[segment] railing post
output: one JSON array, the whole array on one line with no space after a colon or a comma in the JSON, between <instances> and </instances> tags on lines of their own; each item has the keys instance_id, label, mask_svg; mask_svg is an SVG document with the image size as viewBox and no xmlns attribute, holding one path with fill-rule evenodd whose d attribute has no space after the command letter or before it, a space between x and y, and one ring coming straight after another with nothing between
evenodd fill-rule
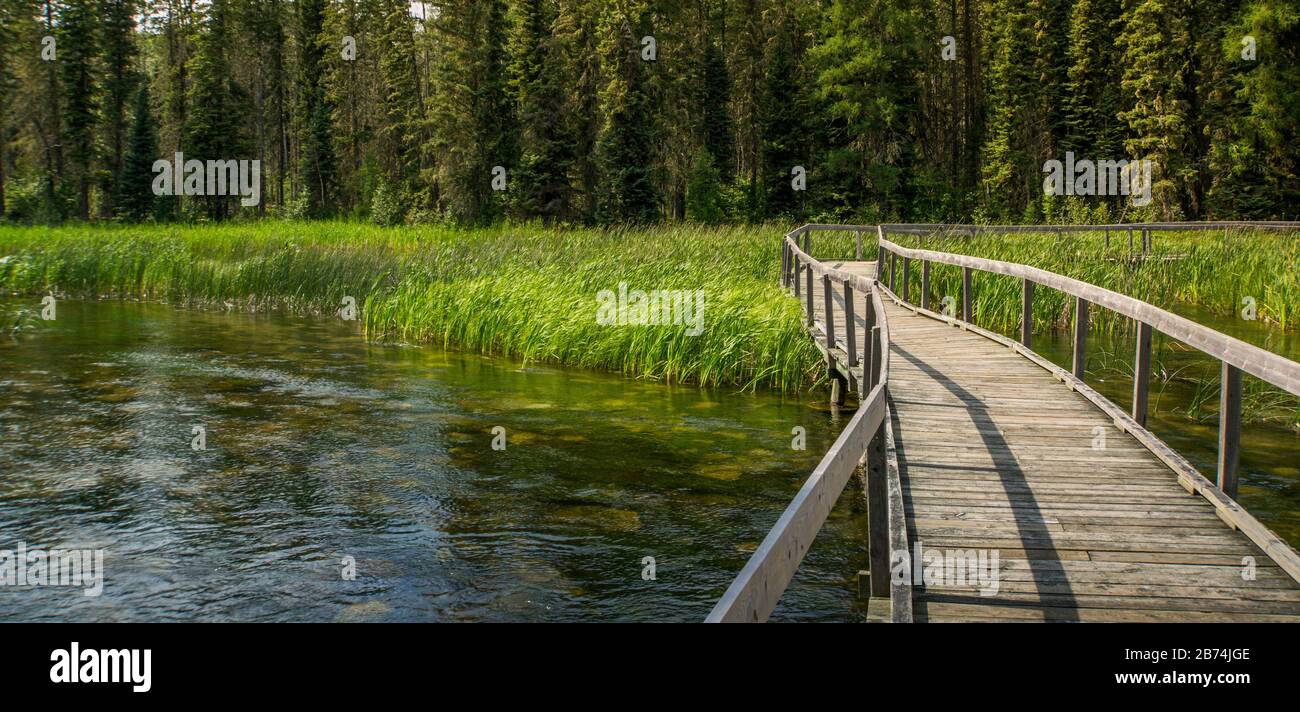
<instances>
[{"instance_id":1,"label":"railing post","mask_svg":"<svg viewBox=\"0 0 1300 712\"><path fill-rule=\"evenodd\" d=\"M886 254L885 248L881 247L878 250L878 255L876 275L875 276L878 281L883 281L884 277Z\"/></svg>"},{"instance_id":2,"label":"railing post","mask_svg":"<svg viewBox=\"0 0 1300 712\"><path fill-rule=\"evenodd\" d=\"M1104 254L1108 254L1110 247L1110 231L1108 228L1105 232L1104 243Z\"/></svg>"},{"instance_id":3,"label":"railing post","mask_svg":"<svg viewBox=\"0 0 1300 712\"><path fill-rule=\"evenodd\" d=\"M1132 418L1140 425L1145 426L1148 410L1148 402L1152 337L1152 326L1143 322L1138 322L1138 329L1134 371L1134 389L1132 403Z\"/></svg>"},{"instance_id":4,"label":"railing post","mask_svg":"<svg viewBox=\"0 0 1300 712\"><path fill-rule=\"evenodd\" d=\"M871 327L871 342L870 347L871 359L867 382L868 383L867 392L869 393L879 382L879 372L882 361L880 327L878 324Z\"/></svg>"},{"instance_id":5,"label":"railing post","mask_svg":"<svg viewBox=\"0 0 1300 712\"><path fill-rule=\"evenodd\" d=\"M1221 381L1217 475L1217 486L1231 498L1236 499L1238 490L1238 470L1240 446L1242 391L1242 373L1240 369L1225 362L1222 364Z\"/></svg>"},{"instance_id":6,"label":"railing post","mask_svg":"<svg viewBox=\"0 0 1300 712\"><path fill-rule=\"evenodd\" d=\"M901 299L906 303L910 301L910 258L903 258L902 263L902 272Z\"/></svg>"},{"instance_id":7,"label":"railing post","mask_svg":"<svg viewBox=\"0 0 1300 712\"><path fill-rule=\"evenodd\" d=\"M973 323L972 306L972 268L968 267L963 267L962 292L962 320L968 323Z\"/></svg>"},{"instance_id":8,"label":"railing post","mask_svg":"<svg viewBox=\"0 0 1300 712\"><path fill-rule=\"evenodd\" d=\"M789 252L788 245L783 237L782 241L781 260L781 267L780 284L784 289L788 284L788 270Z\"/></svg>"},{"instance_id":9,"label":"railing post","mask_svg":"<svg viewBox=\"0 0 1300 712\"><path fill-rule=\"evenodd\" d=\"M806 297L806 320L808 326L812 326L814 322L814 290L813 273L812 264L806 266L806 281L805 285Z\"/></svg>"},{"instance_id":10,"label":"railing post","mask_svg":"<svg viewBox=\"0 0 1300 712\"><path fill-rule=\"evenodd\" d=\"M1021 343L1027 348L1032 348L1033 316L1033 308L1034 282L1028 279L1022 279L1022 308Z\"/></svg>"},{"instance_id":11,"label":"railing post","mask_svg":"<svg viewBox=\"0 0 1300 712\"><path fill-rule=\"evenodd\" d=\"M920 302L923 309L929 309L930 278L930 270L931 266L929 260L921 260L922 269Z\"/></svg>"},{"instance_id":12,"label":"railing post","mask_svg":"<svg viewBox=\"0 0 1300 712\"><path fill-rule=\"evenodd\" d=\"M831 278L824 274L822 280L824 307L824 315L826 331L827 363L828 373L833 379L835 372L835 364L833 352L836 342L834 311L834 304Z\"/></svg>"},{"instance_id":13,"label":"railing post","mask_svg":"<svg viewBox=\"0 0 1300 712\"><path fill-rule=\"evenodd\" d=\"M1088 327L1088 317L1089 303L1081 297L1076 297L1074 332L1074 341L1072 359L1072 373L1079 381L1084 381L1086 357L1086 343Z\"/></svg>"},{"instance_id":14,"label":"railing post","mask_svg":"<svg viewBox=\"0 0 1300 712\"><path fill-rule=\"evenodd\" d=\"M890 594L890 563L888 525L887 484L887 469L885 439L885 422L880 426L870 439L866 455L866 485L868 504L868 511L870 578L870 595L874 598L888 598Z\"/></svg>"},{"instance_id":15,"label":"railing post","mask_svg":"<svg viewBox=\"0 0 1300 712\"><path fill-rule=\"evenodd\" d=\"M810 247L811 235L811 231L806 229L803 235L804 241L803 250L808 257L812 259L812 255Z\"/></svg>"},{"instance_id":16,"label":"railing post","mask_svg":"<svg viewBox=\"0 0 1300 712\"><path fill-rule=\"evenodd\" d=\"M845 281L844 286L845 316L846 342L847 347L848 363L850 370L858 365L859 361L856 339L856 325L854 295L854 291L849 281Z\"/></svg>"},{"instance_id":17,"label":"railing post","mask_svg":"<svg viewBox=\"0 0 1300 712\"><path fill-rule=\"evenodd\" d=\"M896 276L898 264L898 255L895 253L891 253L889 273L889 281L888 285L890 290L896 294Z\"/></svg>"},{"instance_id":18,"label":"railing post","mask_svg":"<svg viewBox=\"0 0 1300 712\"><path fill-rule=\"evenodd\" d=\"M863 254L862 231L855 231L855 259L861 261Z\"/></svg>"}]
</instances>

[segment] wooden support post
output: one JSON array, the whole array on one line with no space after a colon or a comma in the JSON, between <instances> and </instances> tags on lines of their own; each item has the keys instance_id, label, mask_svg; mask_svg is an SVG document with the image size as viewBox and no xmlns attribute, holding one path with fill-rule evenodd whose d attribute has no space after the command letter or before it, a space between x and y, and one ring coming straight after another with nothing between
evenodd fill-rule
<instances>
[{"instance_id":1,"label":"wooden support post","mask_svg":"<svg viewBox=\"0 0 1300 712\"><path fill-rule=\"evenodd\" d=\"M1221 392L1220 401L1217 482L1218 487L1235 500L1238 492L1238 470L1240 445L1242 393L1242 373L1240 369L1227 363L1223 363L1221 375Z\"/></svg>"},{"instance_id":2,"label":"wooden support post","mask_svg":"<svg viewBox=\"0 0 1300 712\"><path fill-rule=\"evenodd\" d=\"M814 322L814 283L812 266L810 263L806 269L806 280L805 284L806 296L806 320L808 326L812 326Z\"/></svg>"},{"instance_id":3,"label":"wooden support post","mask_svg":"<svg viewBox=\"0 0 1300 712\"><path fill-rule=\"evenodd\" d=\"M897 294L896 287L896 276L898 264L898 255L895 253L891 253L889 273L888 286L890 290Z\"/></svg>"},{"instance_id":4,"label":"wooden support post","mask_svg":"<svg viewBox=\"0 0 1300 712\"><path fill-rule=\"evenodd\" d=\"M973 323L972 306L972 268L968 267L963 267L962 294L962 320L968 323Z\"/></svg>"},{"instance_id":5,"label":"wooden support post","mask_svg":"<svg viewBox=\"0 0 1300 712\"><path fill-rule=\"evenodd\" d=\"M871 342L870 347L871 358L870 367L867 380L868 385L867 390L868 394L879 382L879 377L880 365L882 362L880 326L876 325L871 327Z\"/></svg>"},{"instance_id":6,"label":"wooden support post","mask_svg":"<svg viewBox=\"0 0 1300 712\"><path fill-rule=\"evenodd\" d=\"M885 426L883 422L880 427L870 440L866 454L866 485L868 504L870 579L871 597L876 598L888 598L890 594L890 556L889 552L887 466L885 440Z\"/></svg>"},{"instance_id":7,"label":"wooden support post","mask_svg":"<svg viewBox=\"0 0 1300 712\"><path fill-rule=\"evenodd\" d=\"M1128 251L1131 257L1134 247L1134 239L1133 232L1132 228L1128 228Z\"/></svg>"},{"instance_id":8,"label":"wooden support post","mask_svg":"<svg viewBox=\"0 0 1300 712\"><path fill-rule=\"evenodd\" d=\"M930 270L931 266L929 260L922 260L921 292L920 299L920 304L923 309L929 309L930 275Z\"/></svg>"},{"instance_id":9,"label":"wooden support post","mask_svg":"<svg viewBox=\"0 0 1300 712\"><path fill-rule=\"evenodd\" d=\"M910 302L910 258L903 258L902 263L902 279L900 296L905 303Z\"/></svg>"},{"instance_id":10,"label":"wooden support post","mask_svg":"<svg viewBox=\"0 0 1300 712\"><path fill-rule=\"evenodd\" d=\"M1027 278L1022 281L1022 308L1021 343L1027 348L1032 348L1033 316L1033 305L1034 283Z\"/></svg>"},{"instance_id":11,"label":"wooden support post","mask_svg":"<svg viewBox=\"0 0 1300 712\"><path fill-rule=\"evenodd\" d=\"M811 258L812 256L810 246L810 231L805 231L803 234L803 252Z\"/></svg>"},{"instance_id":12,"label":"wooden support post","mask_svg":"<svg viewBox=\"0 0 1300 712\"><path fill-rule=\"evenodd\" d=\"M1110 247L1110 231L1108 228L1105 232L1104 243L1104 253L1108 254Z\"/></svg>"},{"instance_id":13,"label":"wooden support post","mask_svg":"<svg viewBox=\"0 0 1300 712\"><path fill-rule=\"evenodd\" d=\"M1140 425L1145 425L1147 419L1152 339L1152 326L1143 322L1138 322L1138 328L1134 372L1134 386L1131 416Z\"/></svg>"},{"instance_id":14,"label":"wooden support post","mask_svg":"<svg viewBox=\"0 0 1300 712\"><path fill-rule=\"evenodd\" d=\"M857 349L856 336L857 331L855 313L854 292L850 283L847 280L844 284L843 293L845 305L845 322L848 363L850 369L857 366L859 362L859 357Z\"/></svg>"},{"instance_id":15,"label":"wooden support post","mask_svg":"<svg viewBox=\"0 0 1300 712\"><path fill-rule=\"evenodd\" d=\"M826 332L826 354L828 373L833 379L836 374L835 361L833 353L836 340L834 310L834 303L831 278L823 274L822 279L824 306L824 316Z\"/></svg>"},{"instance_id":16,"label":"wooden support post","mask_svg":"<svg viewBox=\"0 0 1300 712\"><path fill-rule=\"evenodd\" d=\"M1072 373L1079 381L1084 381L1086 358L1086 339L1087 341L1089 303L1081 297L1076 297L1074 332L1074 341L1072 359Z\"/></svg>"},{"instance_id":17,"label":"wooden support post","mask_svg":"<svg viewBox=\"0 0 1300 712\"><path fill-rule=\"evenodd\" d=\"M863 254L862 231L855 231L855 259L861 261Z\"/></svg>"}]
</instances>

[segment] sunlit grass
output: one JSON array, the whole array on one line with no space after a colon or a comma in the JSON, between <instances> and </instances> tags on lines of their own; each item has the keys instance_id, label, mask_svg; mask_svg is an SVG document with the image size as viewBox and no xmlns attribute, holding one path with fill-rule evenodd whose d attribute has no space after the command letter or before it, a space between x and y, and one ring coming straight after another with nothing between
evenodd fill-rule
<instances>
[{"instance_id":1,"label":"sunlit grass","mask_svg":"<svg viewBox=\"0 0 1300 712\"><path fill-rule=\"evenodd\" d=\"M818 382L818 354L802 328L798 303L782 294L777 285L779 226L740 228L672 227L618 230L572 230L510 225L473 231L436 227L382 228L354 223L262 222L236 225L119 227L0 228L0 289L30 296L50 290L73 297L139 298L197 307L227 305L250 310L284 309L298 313L331 314L339 311L345 296L355 297L368 338L433 343L483 353L613 371L664 381L795 390ZM609 326L596 323L596 293L616 289L621 281L633 289L705 290L704 333L690 337L683 326Z\"/></svg>"}]
</instances>

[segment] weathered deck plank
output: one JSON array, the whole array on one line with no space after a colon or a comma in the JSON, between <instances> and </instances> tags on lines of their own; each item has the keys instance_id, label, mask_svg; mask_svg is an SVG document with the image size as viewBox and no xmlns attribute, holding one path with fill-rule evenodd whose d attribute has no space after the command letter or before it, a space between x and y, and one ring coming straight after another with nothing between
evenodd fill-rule
<instances>
[{"instance_id":1,"label":"weathered deck plank","mask_svg":"<svg viewBox=\"0 0 1300 712\"><path fill-rule=\"evenodd\" d=\"M916 621L1300 621L1300 586L1247 537L1224 523L1210 502L1185 490L1174 472L1132 436L1117 429L1109 416L1031 361L989 339L886 302L891 340L889 396L910 542L926 548L999 551L999 588L994 596L942 582L913 588ZM866 276L874 274L874 262L825 262L832 268ZM814 289L814 328L824 335L825 307L821 288ZM865 295L857 295L857 344L865 344ZM835 305L836 341L845 341L844 309ZM1253 580L1243 574L1248 557L1254 561ZM1105 435L1104 447L1093 447L1099 432Z\"/></svg>"}]
</instances>

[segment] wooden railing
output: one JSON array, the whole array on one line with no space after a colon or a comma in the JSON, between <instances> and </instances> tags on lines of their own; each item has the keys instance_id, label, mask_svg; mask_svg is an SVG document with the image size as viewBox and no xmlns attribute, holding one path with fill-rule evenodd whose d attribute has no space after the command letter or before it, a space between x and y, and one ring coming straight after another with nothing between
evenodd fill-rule
<instances>
[{"instance_id":1,"label":"wooden railing","mask_svg":"<svg viewBox=\"0 0 1300 712\"><path fill-rule=\"evenodd\" d=\"M1300 395L1300 364L1131 297L1069 277L1022 264L900 246L888 239L889 233L934 234L927 226L874 225L878 241L877 273L899 303L939 319L955 322L1015 349L1055 375L1113 417L1116 425L1128 432L1176 472L1183 487L1208 499L1227 523L1247 535L1295 579L1300 580L1300 559L1291 547L1236 503L1241 427L1242 374L1247 373L1294 395ZM1146 429L1153 330L1158 331L1221 361L1221 387L1216 488L1193 465ZM1134 320L1137 326L1132 409L1127 412L1083 383L1090 307L1094 304ZM1072 367L1068 372L1032 351L1034 287L1048 287L1075 298ZM972 308L974 271L1008 276L1022 280L1020 343L975 326ZM930 264L962 267L961 320L929 311ZM1224 227L1260 229L1300 229L1298 223L1209 223L1175 224L1160 223L1131 226L1145 230L1216 230ZM921 277L919 308L910 301L911 261L919 261ZM1007 232L1051 232L1056 227L1000 226L983 229ZM1061 226L1066 230L1080 232L1108 226ZM858 234L869 226L850 226Z\"/></svg>"},{"instance_id":2,"label":"wooden railing","mask_svg":"<svg viewBox=\"0 0 1300 712\"><path fill-rule=\"evenodd\" d=\"M817 345L825 352L829 374L860 394L859 408L709 615L705 622L763 622L769 618L849 479L861 463L865 465L870 528L869 541L872 597L889 597L892 622L911 622L911 590L907 582L890 583L891 561L908 556L902 495L887 402L889 334L884 306L875 281L825 266L799 247L795 238L806 234L801 227L783 238L781 254L781 283L805 301L808 325L814 327L814 291L819 280L825 306L824 337ZM868 295L864 318L855 315L856 294ZM839 302L845 314L843 329L837 329L834 305ZM859 352L856 325L864 324L865 351ZM854 371L861 364L861 379Z\"/></svg>"}]
</instances>

